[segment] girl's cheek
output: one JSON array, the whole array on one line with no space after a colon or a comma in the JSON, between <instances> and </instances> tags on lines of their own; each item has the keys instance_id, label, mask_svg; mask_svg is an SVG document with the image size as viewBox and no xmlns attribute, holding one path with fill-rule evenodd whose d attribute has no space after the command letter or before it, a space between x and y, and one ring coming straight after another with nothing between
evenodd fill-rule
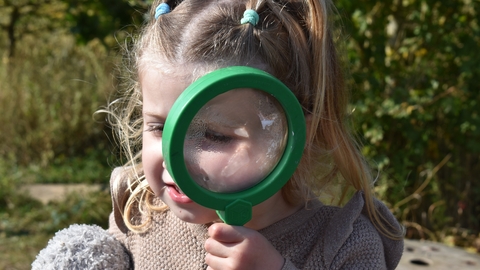
<instances>
[{"instance_id":1,"label":"girl's cheek","mask_svg":"<svg viewBox=\"0 0 480 270\"><path fill-rule=\"evenodd\" d=\"M147 133L143 135L142 140L143 141L142 146L142 161L146 161L151 159L154 160L162 160L161 162L163 162L162 150L162 139L156 137L152 134Z\"/></svg>"},{"instance_id":2,"label":"girl's cheek","mask_svg":"<svg viewBox=\"0 0 480 270\"><path fill-rule=\"evenodd\" d=\"M144 136L142 150L142 160L143 168L146 178L150 185L155 184L152 182L158 182L161 178L163 170L163 165L164 160L163 159L161 143L161 139L157 139L153 140L147 136Z\"/></svg>"}]
</instances>

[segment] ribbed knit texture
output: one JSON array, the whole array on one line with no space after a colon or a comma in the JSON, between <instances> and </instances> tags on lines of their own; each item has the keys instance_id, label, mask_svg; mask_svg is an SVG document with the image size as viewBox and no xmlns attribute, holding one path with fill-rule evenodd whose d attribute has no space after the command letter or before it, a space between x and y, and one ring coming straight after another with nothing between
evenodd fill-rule
<instances>
[{"instance_id":1,"label":"ribbed knit texture","mask_svg":"<svg viewBox=\"0 0 480 270\"><path fill-rule=\"evenodd\" d=\"M403 241L394 241L380 235L370 221L362 213L364 209L363 193L357 192L348 204L342 208L327 206L318 201L311 201L307 207L288 217L259 231L263 235L267 238L286 260L283 270L300 269L395 269L401 257L403 249ZM167 270L178 269L206 269L204 243L207 237L207 226L187 223L180 220L170 211L154 215L152 224L147 232L139 234L129 231L125 226L118 210L114 204L114 210L110 217L110 226L109 230L130 252L136 270L163 269ZM376 207L380 209L384 216L389 222L393 222L399 227L398 223L382 203L376 200ZM126 184L117 168L112 175L111 181L123 181L120 185L121 190L125 190Z\"/></svg>"}]
</instances>

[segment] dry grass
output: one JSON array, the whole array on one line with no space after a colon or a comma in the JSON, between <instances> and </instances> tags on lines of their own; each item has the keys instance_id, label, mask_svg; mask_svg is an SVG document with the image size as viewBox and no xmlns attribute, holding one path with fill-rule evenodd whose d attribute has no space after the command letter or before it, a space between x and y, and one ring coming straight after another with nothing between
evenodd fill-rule
<instances>
[{"instance_id":1,"label":"dry grass","mask_svg":"<svg viewBox=\"0 0 480 270\"><path fill-rule=\"evenodd\" d=\"M24 270L31 269L31 265L39 251L45 247L48 241L53 235L47 234L35 234L33 235L26 235L7 237L4 235L0 235L0 269L7 270Z\"/></svg>"},{"instance_id":2,"label":"dry grass","mask_svg":"<svg viewBox=\"0 0 480 270\"><path fill-rule=\"evenodd\" d=\"M0 136L0 157L10 159L19 164L28 164L34 162L46 167L59 154L68 156L80 153L85 149L98 147L97 143L106 138L103 133L104 125L103 121L95 121L93 117L94 112L104 105L109 94L113 88L113 83L111 77L111 67L115 61L99 43L94 41L84 46L78 46L72 36L60 33L55 35L51 34L44 37L27 37L23 39L15 57L10 59L3 55L3 60L0 64L0 125L2 129Z\"/></svg>"}]
</instances>

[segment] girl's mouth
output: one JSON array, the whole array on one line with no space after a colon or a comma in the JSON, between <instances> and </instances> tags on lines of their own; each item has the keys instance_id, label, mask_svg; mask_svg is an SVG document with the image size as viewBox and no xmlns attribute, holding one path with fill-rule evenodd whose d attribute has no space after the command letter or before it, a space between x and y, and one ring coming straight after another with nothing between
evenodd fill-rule
<instances>
[{"instance_id":1,"label":"girl's mouth","mask_svg":"<svg viewBox=\"0 0 480 270\"><path fill-rule=\"evenodd\" d=\"M173 184L167 184L166 187L167 188L167 192L172 200L175 202L180 203L189 203L194 202L184 194L177 185Z\"/></svg>"},{"instance_id":2,"label":"girl's mouth","mask_svg":"<svg viewBox=\"0 0 480 270\"><path fill-rule=\"evenodd\" d=\"M173 184L170 184L172 185L168 185L173 188L180 194L184 194L179 188L177 185Z\"/></svg>"}]
</instances>

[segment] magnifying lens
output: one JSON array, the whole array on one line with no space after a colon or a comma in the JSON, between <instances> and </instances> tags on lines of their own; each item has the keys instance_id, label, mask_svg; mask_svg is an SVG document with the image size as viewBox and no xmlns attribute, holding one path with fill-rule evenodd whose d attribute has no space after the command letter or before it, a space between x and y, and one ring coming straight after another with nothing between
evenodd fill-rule
<instances>
[{"instance_id":1,"label":"magnifying lens","mask_svg":"<svg viewBox=\"0 0 480 270\"><path fill-rule=\"evenodd\" d=\"M293 174L299 163L304 149L306 134L305 119L301 106L292 92L283 83L273 76L259 69L241 66L235 66L220 69L207 74L197 80L185 89L173 105L166 120L162 140L163 154L167 169L181 191L198 204L215 210L221 219L228 224L242 226L252 218L252 207L264 201L280 190Z\"/></svg>"}]
</instances>

